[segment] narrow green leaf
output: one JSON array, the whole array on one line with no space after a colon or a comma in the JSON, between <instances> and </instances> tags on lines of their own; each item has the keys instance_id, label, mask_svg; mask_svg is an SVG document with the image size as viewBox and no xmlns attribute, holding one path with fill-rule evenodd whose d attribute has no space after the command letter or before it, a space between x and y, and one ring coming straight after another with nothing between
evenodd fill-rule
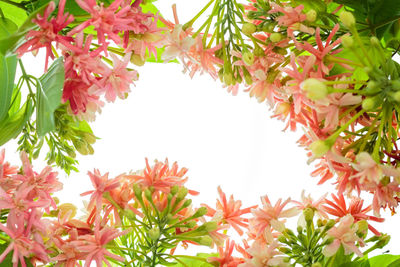
<instances>
[{"instance_id":1,"label":"narrow green leaf","mask_svg":"<svg viewBox=\"0 0 400 267\"><path fill-rule=\"evenodd\" d=\"M64 69L63 58L61 57L56 59L45 74L41 78L40 76L37 91L37 108L36 129L39 136L43 136L47 133L55 129L54 112L61 104L62 90L63 90L65 74Z\"/></svg>"},{"instance_id":2,"label":"narrow green leaf","mask_svg":"<svg viewBox=\"0 0 400 267\"><path fill-rule=\"evenodd\" d=\"M16 70L16 65L17 59L15 55L9 56L4 56L0 54L0 121L6 117L9 108L12 95Z\"/></svg>"},{"instance_id":3,"label":"narrow green leaf","mask_svg":"<svg viewBox=\"0 0 400 267\"><path fill-rule=\"evenodd\" d=\"M32 115L33 109L32 103L31 100L28 100L17 113L11 114L10 114L4 119L0 122L0 146L6 143L11 139L17 137L22 130L26 122L30 117Z\"/></svg>"}]
</instances>

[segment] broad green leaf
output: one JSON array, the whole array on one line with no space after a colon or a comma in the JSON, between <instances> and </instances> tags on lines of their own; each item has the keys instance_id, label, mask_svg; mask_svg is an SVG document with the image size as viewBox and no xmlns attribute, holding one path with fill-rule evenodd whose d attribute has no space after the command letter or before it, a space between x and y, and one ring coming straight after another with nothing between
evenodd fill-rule
<instances>
[{"instance_id":1,"label":"broad green leaf","mask_svg":"<svg viewBox=\"0 0 400 267\"><path fill-rule=\"evenodd\" d=\"M17 112L8 116L0 122L0 146L6 143L13 138L17 137L22 130L26 122L30 117L32 115L33 109L32 103L29 99Z\"/></svg>"},{"instance_id":2,"label":"broad green leaf","mask_svg":"<svg viewBox=\"0 0 400 267\"><path fill-rule=\"evenodd\" d=\"M7 18L17 25L17 27L22 25L28 16L26 12L22 9L10 4L0 1L0 7ZM22 2L20 1L16 1L12 0L15 2Z\"/></svg>"},{"instance_id":3,"label":"broad green leaf","mask_svg":"<svg viewBox=\"0 0 400 267\"><path fill-rule=\"evenodd\" d=\"M381 255L375 256L369 259L370 265L372 267L386 267L395 262L399 263L396 261L400 260L400 255L396 255L384 254L385 255ZM400 265L396 265L399 266L400 266ZM390 266L393 267L395 266Z\"/></svg>"},{"instance_id":4,"label":"broad green leaf","mask_svg":"<svg viewBox=\"0 0 400 267\"><path fill-rule=\"evenodd\" d=\"M37 101L36 124L36 129L39 136L43 136L47 133L55 129L54 112L61 104L61 100L64 83L65 74L64 69L63 58L61 57L56 59L45 74L41 78L40 76L37 91Z\"/></svg>"},{"instance_id":5,"label":"broad green leaf","mask_svg":"<svg viewBox=\"0 0 400 267\"><path fill-rule=\"evenodd\" d=\"M13 21L7 18L1 18L0 16L0 39L5 38L9 36L17 31L18 27Z\"/></svg>"},{"instance_id":6,"label":"broad green leaf","mask_svg":"<svg viewBox=\"0 0 400 267\"><path fill-rule=\"evenodd\" d=\"M0 54L0 121L4 119L8 112L13 91L16 68L17 59L15 55L9 56L4 56Z\"/></svg>"},{"instance_id":7,"label":"broad green leaf","mask_svg":"<svg viewBox=\"0 0 400 267\"><path fill-rule=\"evenodd\" d=\"M400 259L397 260L388 265L388 267L396 267L400 266Z\"/></svg>"},{"instance_id":8,"label":"broad green leaf","mask_svg":"<svg viewBox=\"0 0 400 267\"><path fill-rule=\"evenodd\" d=\"M20 90L16 90L18 89L14 87L13 94L11 100L10 106L8 112L9 115L12 114L16 113L19 110L22 98L22 96Z\"/></svg>"},{"instance_id":9,"label":"broad green leaf","mask_svg":"<svg viewBox=\"0 0 400 267\"><path fill-rule=\"evenodd\" d=\"M368 260L362 260L364 261L351 262L347 262L340 265L340 267L370 267L370 264Z\"/></svg>"}]
</instances>

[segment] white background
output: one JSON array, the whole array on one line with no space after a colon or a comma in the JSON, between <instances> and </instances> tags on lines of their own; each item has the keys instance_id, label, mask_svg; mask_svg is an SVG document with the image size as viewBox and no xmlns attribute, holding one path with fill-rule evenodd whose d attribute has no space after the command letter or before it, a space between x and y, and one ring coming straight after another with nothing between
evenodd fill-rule
<instances>
[{"instance_id":1,"label":"white background","mask_svg":"<svg viewBox=\"0 0 400 267\"><path fill-rule=\"evenodd\" d=\"M189 168L187 188L199 191L200 195L194 198L195 205L206 203L213 206L217 197L217 186L221 185L227 195L234 194L235 199L242 199L244 207L260 204L259 196L267 194L273 202L281 198L299 199L303 188L316 199L325 193L337 192L329 182L322 186L316 186L318 179L310 177L313 167L306 164L307 158L303 149L297 146L296 141L301 135L301 129L296 133L282 132L285 123L269 117L273 114L264 103L260 104L245 93L241 93L237 96L230 96L219 82L214 81L207 75L197 76L192 80L182 72L182 65L173 64L147 64L138 70L141 76L127 99L111 104L107 104L102 113L92 125L95 134L101 138L94 146L95 154L90 156L78 156L80 173L73 173L68 178L60 171L60 177L64 184L64 191L56 195L64 202L71 202L81 206L80 193L90 190L91 186L87 172L97 168L103 173L110 172L111 178L121 173L144 168L146 156L152 163L155 159L162 160L168 158L170 163L177 161L180 166ZM393 253L400 253L400 234L398 230L399 215L391 216L388 211L384 215L387 221L382 224L374 224L378 230L392 234L392 240L388 248ZM196 14L206 2L202 1L182 1L177 1L180 20L184 23ZM15 164L19 164L15 142L6 145L6 158ZM28 72L40 76L42 69L36 60L28 59L26 65ZM165 18L173 19L169 1L156 2ZM44 163L38 161L34 163L37 172Z\"/></svg>"}]
</instances>

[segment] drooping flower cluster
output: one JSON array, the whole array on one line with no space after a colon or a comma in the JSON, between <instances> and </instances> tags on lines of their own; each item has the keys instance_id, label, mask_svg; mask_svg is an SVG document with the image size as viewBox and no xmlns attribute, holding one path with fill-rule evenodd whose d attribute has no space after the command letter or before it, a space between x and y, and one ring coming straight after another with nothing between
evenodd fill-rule
<instances>
[{"instance_id":1,"label":"drooping flower cluster","mask_svg":"<svg viewBox=\"0 0 400 267\"><path fill-rule=\"evenodd\" d=\"M158 17L151 13L143 13L140 5L141 1L120 0L114 2L108 6L104 6L104 2L99 4L95 1L75 1L81 8L88 13L89 19L83 20L65 12L66 0L61 0L58 5L56 18L52 14L56 7L55 2L50 2L44 12L43 16L39 14L33 21L39 26L39 30L32 30L26 35L27 41L16 50L20 57L25 53L31 51L37 52L42 47L46 47L46 70L49 58L54 59L55 55L53 51L59 50L64 57L65 73L65 81L62 100L69 103L70 111L82 119L93 120L96 112L100 112L104 104L101 96L104 96L106 101L113 102L118 98L124 99L130 91L130 87L138 78L138 72L128 67L130 61L142 65L146 58L156 53L156 47L161 45L163 37L161 28L157 27ZM87 31L88 27L93 27L94 31ZM98 40L96 45L94 39Z\"/></svg>"}]
</instances>

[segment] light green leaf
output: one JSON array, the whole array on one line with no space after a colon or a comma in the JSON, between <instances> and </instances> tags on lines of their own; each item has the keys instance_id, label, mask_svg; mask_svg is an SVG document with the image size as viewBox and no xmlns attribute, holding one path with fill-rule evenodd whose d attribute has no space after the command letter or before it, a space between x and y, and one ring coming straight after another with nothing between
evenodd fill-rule
<instances>
[{"instance_id":1,"label":"light green leaf","mask_svg":"<svg viewBox=\"0 0 400 267\"><path fill-rule=\"evenodd\" d=\"M1 18L0 16L0 39L5 38L9 36L17 31L18 27L12 20L5 18Z\"/></svg>"},{"instance_id":2,"label":"light green leaf","mask_svg":"<svg viewBox=\"0 0 400 267\"><path fill-rule=\"evenodd\" d=\"M22 130L26 122L32 114L33 108L31 100L28 100L16 113L10 114L4 119L0 123L0 146L6 143L13 138L17 137Z\"/></svg>"},{"instance_id":3,"label":"light green leaf","mask_svg":"<svg viewBox=\"0 0 400 267\"><path fill-rule=\"evenodd\" d=\"M61 100L64 83L65 74L64 69L63 58L61 57L56 59L45 74L41 78L40 76L37 91L37 96L36 129L39 136L43 136L47 133L55 129L54 112L61 104Z\"/></svg>"},{"instance_id":4,"label":"light green leaf","mask_svg":"<svg viewBox=\"0 0 400 267\"><path fill-rule=\"evenodd\" d=\"M400 260L400 255L396 255L384 254L385 255L380 255L373 257L369 259L370 265L372 267L386 267L395 262L399 263L398 260ZM400 265L395 265L393 266L390 267L399 266L400 266Z\"/></svg>"},{"instance_id":5,"label":"light green leaf","mask_svg":"<svg viewBox=\"0 0 400 267\"><path fill-rule=\"evenodd\" d=\"M22 25L28 16L26 12L22 9L10 4L3 2L0 1L0 7L7 18L17 25L17 27ZM19 1L13 1L16 2L21 2Z\"/></svg>"},{"instance_id":6,"label":"light green leaf","mask_svg":"<svg viewBox=\"0 0 400 267\"><path fill-rule=\"evenodd\" d=\"M17 59L15 55L9 56L4 56L0 54L0 122L6 117L9 108L13 90L16 70L16 65Z\"/></svg>"}]
</instances>

